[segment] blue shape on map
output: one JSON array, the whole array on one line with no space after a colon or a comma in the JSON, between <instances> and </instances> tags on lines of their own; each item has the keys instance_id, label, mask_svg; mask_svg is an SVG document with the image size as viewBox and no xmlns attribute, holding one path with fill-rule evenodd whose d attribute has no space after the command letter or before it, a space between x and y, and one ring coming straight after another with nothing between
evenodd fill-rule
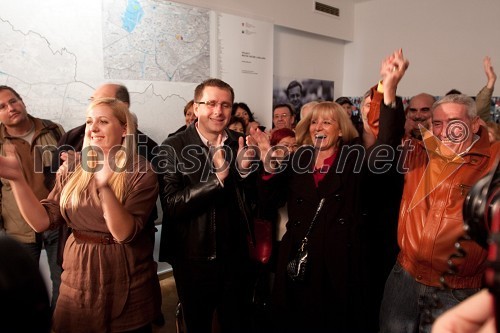
<instances>
[{"instance_id":1,"label":"blue shape on map","mask_svg":"<svg viewBox=\"0 0 500 333\"><path fill-rule=\"evenodd\" d=\"M122 17L122 21L123 27L126 31L130 33L134 30L136 26L141 20L144 14L144 11L138 0L128 0L127 7Z\"/></svg>"}]
</instances>

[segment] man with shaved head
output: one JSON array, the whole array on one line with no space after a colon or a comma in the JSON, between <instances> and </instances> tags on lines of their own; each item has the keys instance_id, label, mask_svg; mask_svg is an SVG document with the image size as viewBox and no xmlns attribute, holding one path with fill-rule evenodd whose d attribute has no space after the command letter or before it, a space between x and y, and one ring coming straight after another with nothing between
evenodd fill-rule
<instances>
[{"instance_id":1,"label":"man with shaved head","mask_svg":"<svg viewBox=\"0 0 500 333\"><path fill-rule=\"evenodd\" d=\"M419 125L421 125L428 129L430 126L431 108L436 100L434 96L426 93L421 93L411 98L407 110L405 128L405 132L406 136L417 138L421 138L420 130Z\"/></svg>"}]
</instances>

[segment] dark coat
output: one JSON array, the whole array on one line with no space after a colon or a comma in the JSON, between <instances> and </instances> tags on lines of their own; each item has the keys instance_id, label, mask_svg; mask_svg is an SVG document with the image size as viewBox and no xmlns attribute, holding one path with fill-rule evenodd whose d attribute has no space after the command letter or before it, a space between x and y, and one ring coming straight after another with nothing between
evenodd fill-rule
<instances>
[{"instance_id":1,"label":"dark coat","mask_svg":"<svg viewBox=\"0 0 500 333\"><path fill-rule=\"evenodd\" d=\"M260 194L263 201L286 196L289 220L287 224L287 230L281 242L273 293L273 302L278 320L277 325L286 332L305 331L331 331L326 328L345 327L350 312L357 301L354 295L359 284L359 240L357 236L358 220L356 215L359 177L354 172L355 158L349 158L344 162L339 157L316 189L312 173L308 172L302 173L286 171L282 174L275 176L264 185ZM309 259L306 280L302 282L291 282L286 275L286 265L296 252L305 234L316 211L321 198L325 198L325 202L309 237ZM292 161L305 171L308 165L313 161L313 150L309 147L301 147L293 157L299 157ZM340 162L344 163L344 170L340 173L334 172Z\"/></svg>"},{"instance_id":2,"label":"dark coat","mask_svg":"<svg viewBox=\"0 0 500 333\"><path fill-rule=\"evenodd\" d=\"M361 207L360 192L363 188L361 182L369 171L368 166L377 155L371 153L382 146L393 149L397 146L403 133L404 119L401 100L398 99L397 110L390 109L380 115L380 132L376 144L366 151L359 144L359 139L339 147L339 157L316 188L311 170L314 166L313 147L301 147L294 155L283 172L274 176L269 180L259 182L260 198L263 202L270 201L278 203L282 197L286 199L289 219L286 232L281 242L273 293L273 303L277 320L276 327L284 332L366 332L369 319L367 313L369 303L366 298L370 296L366 281L371 278L367 269L367 252L371 250L362 244L366 238L366 227L361 223L366 222L361 217L361 213L367 211ZM286 270L287 263L296 253L301 241L305 235L321 198L326 200L309 238L309 264L305 282L293 282L287 277ZM391 163L397 162L394 158Z\"/></svg>"},{"instance_id":3,"label":"dark coat","mask_svg":"<svg viewBox=\"0 0 500 333\"><path fill-rule=\"evenodd\" d=\"M188 126L184 125L182 126L174 132L169 134L168 137L172 136L176 134L184 131L187 127Z\"/></svg>"}]
</instances>

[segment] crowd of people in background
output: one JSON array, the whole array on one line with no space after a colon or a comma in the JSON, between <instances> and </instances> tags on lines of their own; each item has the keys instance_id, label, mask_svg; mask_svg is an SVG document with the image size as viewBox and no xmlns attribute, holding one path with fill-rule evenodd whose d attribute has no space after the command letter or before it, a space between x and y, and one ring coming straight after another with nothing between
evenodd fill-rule
<instances>
[{"instance_id":1,"label":"crowd of people in background","mask_svg":"<svg viewBox=\"0 0 500 333\"><path fill-rule=\"evenodd\" d=\"M94 90L84 116L85 124L65 132L59 124L29 114L22 98L14 88L0 85L0 132L1 224L0 250L15 253L12 261L0 255L0 286L1 312L11 314L3 324L9 331L38 332L153 332L153 325L165 325L156 261L153 257L158 197L162 208L159 260L171 264L186 332L430 332L437 317L433 332L455 332L456 322L490 325L493 315L484 280L488 249L467 238L462 211L465 198L473 186L497 167L499 152L499 125L490 115L491 100L497 78L488 56L483 62L487 83L473 99L454 89L441 98L423 91L404 101L396 92L410 65L400 49L382 60L379 80L357 102L347 97L302 103L302 85L293 80L285 90L289 101L272 106L272 128L263 127L250 109L251 102L235 102L235 92L229 84L213 77L200 83L184 109L185 123L159 145L140 130L126 86L109 82ZM265 264L251 258L248 243L257 240L256 218L272 223L272 256ZM53 293L49 296L37 269L42 248L47 250ZM299 275L293 275L293 259L300 253L307 253ZM486 304L484 312L476 316L466 309ZM18 313L29 314L33 321L22 320ZM467 255L457 256L457 247Z\"/></svg>"}]
</instances>

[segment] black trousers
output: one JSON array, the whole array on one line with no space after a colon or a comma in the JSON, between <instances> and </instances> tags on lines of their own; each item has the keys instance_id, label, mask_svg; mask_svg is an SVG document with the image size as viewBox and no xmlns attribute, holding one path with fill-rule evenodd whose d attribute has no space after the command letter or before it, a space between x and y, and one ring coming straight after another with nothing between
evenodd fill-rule
<instances>
[{"instance_id":1,"label":"black trousers","mask_svg":"<svg viewBox=\"0 0 500 333\"><path fill-rule=\"evenodd\" d=\"M176 262L173 266L173 272L179 297L182 307L188 333L212 333L212 320L216 310L221 332L249 332L251 325L252 317L251 300L255 275L251 263L240 261L224 262L219 260L205 261L182 260Z\"/></svg>"}]
</instances>

